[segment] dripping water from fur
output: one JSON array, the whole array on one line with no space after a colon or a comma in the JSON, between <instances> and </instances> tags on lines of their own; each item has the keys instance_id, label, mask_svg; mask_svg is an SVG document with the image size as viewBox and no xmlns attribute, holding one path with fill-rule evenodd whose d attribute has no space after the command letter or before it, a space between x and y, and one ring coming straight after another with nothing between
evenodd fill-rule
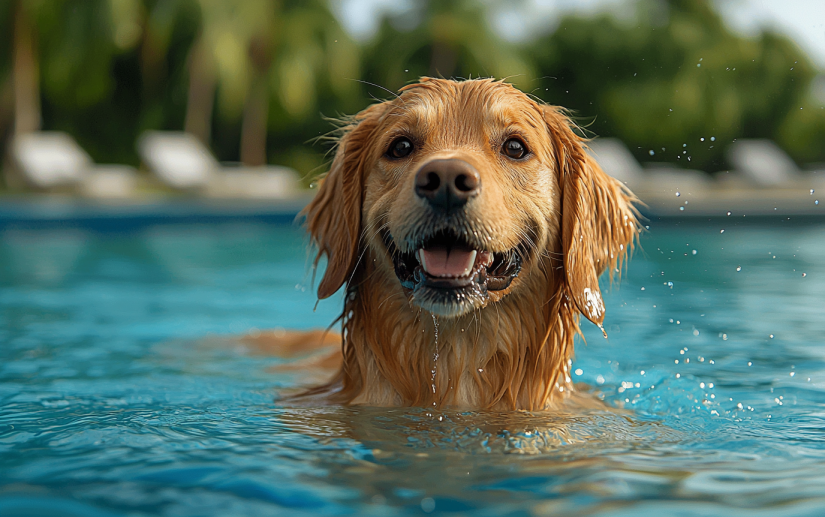
<instances>
[{"instance_id":1,"label":"dripping water from fur","mask_svg":"<svg viewBox=\"0 0 825 517\"><path fill-rule=\"evenodd\" d=\"M433 407L437 405L436 401L437 397L436 379L437 373L437 364L439 357L438 325L438 320L436 315L432 314L434 329L435 346L433 356L433 366L431 372L431 385L433 396Z\"/></svg>"}]
</instances>

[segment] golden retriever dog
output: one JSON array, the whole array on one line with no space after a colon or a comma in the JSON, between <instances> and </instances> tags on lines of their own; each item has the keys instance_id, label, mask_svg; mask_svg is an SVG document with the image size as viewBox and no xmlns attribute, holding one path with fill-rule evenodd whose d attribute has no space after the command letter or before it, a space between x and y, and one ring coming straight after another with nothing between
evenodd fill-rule
<instances>
[{"instance_id":1,"label":"golden retriever dog","mask_svg":"<svg viewBox=\"0 0 825 517\"><path fill-rule=\"evenodd\" d=\"M579 313L601 328L605 313L598 278L605 271L618 272L639 231L634 195L624 186L604 173L586 150L586 141L575 132L571 121L560 107L542 104L507 83L488 79L460 81L426 78L403 88L396 98L370 106L343 125L332 166L303 215L320 258L328 261L317 291L321 300L344 288L340 365L333 379L296 397L333 403L381 406L415 406L502 410L543 410L565 399L573 391L570 370L575 335L579 333ZM316 333L289 337L291 350L321 339Z\"/></svg>"}]
</instances>

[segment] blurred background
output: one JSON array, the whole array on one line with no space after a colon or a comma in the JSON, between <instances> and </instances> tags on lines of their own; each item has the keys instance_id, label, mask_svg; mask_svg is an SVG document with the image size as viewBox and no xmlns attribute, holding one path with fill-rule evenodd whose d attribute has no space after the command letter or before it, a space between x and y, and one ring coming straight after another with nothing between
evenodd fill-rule
<instances>
[{"instance_id":1,"label":"blurred background","mask_svg":"<svg viewBox=\"0 0 825 517\"><path fill-rule=\"evenodd\" d=\"M653 209L685 211L686 204L657 204L657 196L672 198L674 192L711 192L701 198L717 208L712 196L758 198L763 191L766 211L782 203L792 212L801 202L814 211L814 188L825 170L825 8L820 1L690 0L394 0L5 0L0 3L0 150L4 172L2 193L49 192L104 198L138 198L178 192L216 197L298 197L326 167L328 146L315 140L333 128L327 118L354 113L423 75L460 78L501 77L547 102L568 107L590 138L606 169L640 192ZM770 196L783 189L790 193L779 201Z\"/></svg>"}]
</instances>

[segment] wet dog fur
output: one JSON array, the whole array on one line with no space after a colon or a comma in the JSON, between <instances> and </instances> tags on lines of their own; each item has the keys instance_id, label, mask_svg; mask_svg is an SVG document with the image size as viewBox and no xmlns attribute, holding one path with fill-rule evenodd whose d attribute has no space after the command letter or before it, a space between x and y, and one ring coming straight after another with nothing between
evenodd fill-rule
<instances>
[{"instance_id":1,"label":"wet dog fur","mask_svg":"<svg viewBox=\"0 0 825 517\"><path fill-rule=\"evenodd\" d=\"M377 406L413 406L503 410L545 410L567 398L573 390L570 367L580 314L601 328L605 313L598 278L606 271L618 273L639 232L635 197L625 186L604 173L586 150L586 143L562 108L540 103L507 83L488 79L460 81L426 78L403 88L396 98L372 105L343 124L331 169L319 185L317 195L303 212L311 238L328 264L317 290L321 300L345 288L339 367L330 381L293 397L293 402L304 401ZM438 258L469 260L470 274L431 275L421 257L424 249L434 249ZM454 191L447 204L433 202L439 178Z\"/></svg>"}]
</instances>

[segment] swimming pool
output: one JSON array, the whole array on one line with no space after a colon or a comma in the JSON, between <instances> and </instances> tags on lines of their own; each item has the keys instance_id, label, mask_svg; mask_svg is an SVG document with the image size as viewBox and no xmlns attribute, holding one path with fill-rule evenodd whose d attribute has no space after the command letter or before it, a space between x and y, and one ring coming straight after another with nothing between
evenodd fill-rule
<instances>
[{"instance_id":1,"label":"swimming pool","mask_svg":"<svg viewBox=\"0 0 825 517\"><path fill-rule=\"evenodd\" d=\"M594 327L585 324L586 345L579 343L573 368L576 379L591 386L611 406L626 410L560 414L514 414L362 408L280 408L274 400L277 389L295 384L297 375L270 371L281 359L249 354L234 337L258 327L323 328L336 317L341 298L315 303L302 231L288 226L242 223L149 226L125 233L68 228L31 230L7 228L0 234L0 515L409 515L445 512L466 515L822 515L825 501L825 224L815 221L757 220L733 216L697 222L653 222L620 285L606 290L608 340Z\"/></svg>"}]
</instances>

